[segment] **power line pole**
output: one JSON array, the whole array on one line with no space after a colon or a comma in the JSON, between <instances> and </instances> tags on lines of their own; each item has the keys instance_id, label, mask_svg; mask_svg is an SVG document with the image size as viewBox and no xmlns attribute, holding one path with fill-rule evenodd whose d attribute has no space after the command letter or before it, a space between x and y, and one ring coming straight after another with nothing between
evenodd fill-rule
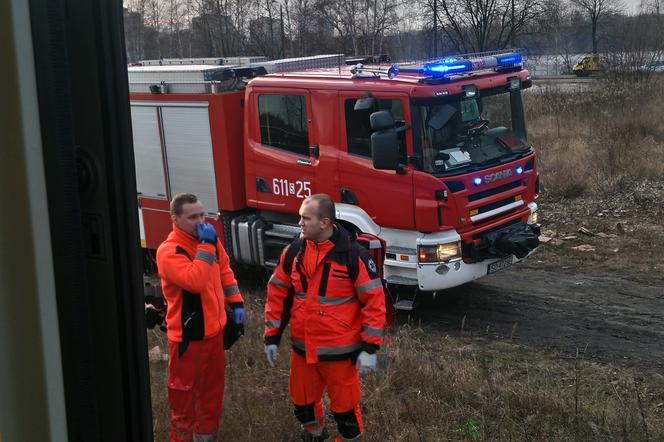
<instances>
[{"instance_id":1,"label":"power line pole","mask_svg":"<svg viewBox=\"0 0 664 442\"><path fill-rule=\"evenodd\" d=\"M434 51L433 58L436 58L438 53L437 27L437 0L433 0L433 31Z\"/></svg>"},{"instance_id":2,"label":"power line pole","mask_svg":"<svg viewBox=\"0 0 664 442\"><path fill-rule=\"evenodd\" d=\"M284 26L283 11L283 7L281 3L280 4L280 14L281 34L281 58L285 58L285 39Z\"/></svg>"}]
</instances>

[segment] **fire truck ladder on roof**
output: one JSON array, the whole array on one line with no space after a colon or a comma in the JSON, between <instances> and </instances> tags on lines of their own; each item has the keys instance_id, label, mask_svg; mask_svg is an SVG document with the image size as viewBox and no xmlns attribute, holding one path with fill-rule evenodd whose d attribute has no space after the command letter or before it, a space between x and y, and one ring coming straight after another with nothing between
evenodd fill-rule
<instances>
[{"instance_id":1,"label":"fire truck ladder on roof","mask_svg":"<svg viewBox=\"0 0 664 442\"><path fill-rule=\"evenodd\" d=\"M314 56L283 59L268 61L261 57L238 57L216 58L148 60L128 67L130 93L167 93L171 94L184 93L217 93L235 90L242 90L250 79L262 75L319 69L340 68L345 65L345 58L343 54L327 54Z\"/></svg>"}]
</instances>

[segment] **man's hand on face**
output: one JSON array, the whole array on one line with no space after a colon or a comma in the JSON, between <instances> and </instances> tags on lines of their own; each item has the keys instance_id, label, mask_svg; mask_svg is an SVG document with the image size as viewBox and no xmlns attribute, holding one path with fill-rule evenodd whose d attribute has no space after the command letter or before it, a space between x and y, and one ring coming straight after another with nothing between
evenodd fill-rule
<instances>
[{"instance_id":1,"label":"man's hand on face","mask_svg":"<svg viewBox=\"0 0 664 442\"><path fill-rule=\"evenodd\" d=\"M196 229L198 238L201 243L207 243L215 245L217 240L217 234L215 229L213 225L209 223L202 223L196 225Z\"/></svg>"}]
</instances>

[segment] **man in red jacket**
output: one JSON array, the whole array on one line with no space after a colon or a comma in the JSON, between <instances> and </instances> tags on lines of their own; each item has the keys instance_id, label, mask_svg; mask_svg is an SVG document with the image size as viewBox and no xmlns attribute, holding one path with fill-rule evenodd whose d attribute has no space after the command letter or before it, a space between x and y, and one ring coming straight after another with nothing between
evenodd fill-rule
<instances>
[{"instance_id":1,"label":"man in red jacket","mask_svg":"<svg viewBox=\"0 0 664 442\"><path fill-rule=\"evenodd\" d=\"M167 306L166 320L170 354L168 388L168 396L172 413L171 422L171 441L216 440L223 402L225 364L224 355L223 330L227 320L226 305L231 309L236 322L241 324L244 320L243 300L229 263L229 259L212 225L205 222L203 205L194 194L178 194L173 199L170 206L173 230L157 250L157 263Z\"/></svg>"},{"instance_id":2,"label":"man in red jacket","mask_svg":"<svg viewBox=\"0 0 664 442\"><path fill-rule=\"evenodd\" d=\"M295 409L295 414L305 430L305 440L318 441L327 439L322 399L323 393L327 391L331 404L331 410L337 425L339 441L360 441L363 436L363 425L360 407L360 373L374 370L376 365L376 352L382 341L385 323L385 308L383 287L374 261L368 251L357 244L353 234L335 222L335 205L328 195L318 194L305 199L300 209L300 225L303 235L286 248L269 282L265 313L265 351L270 366L275 366L281 335L290 320L292 344L290 379L290 393Z\"/></svg>"}]
</instances>

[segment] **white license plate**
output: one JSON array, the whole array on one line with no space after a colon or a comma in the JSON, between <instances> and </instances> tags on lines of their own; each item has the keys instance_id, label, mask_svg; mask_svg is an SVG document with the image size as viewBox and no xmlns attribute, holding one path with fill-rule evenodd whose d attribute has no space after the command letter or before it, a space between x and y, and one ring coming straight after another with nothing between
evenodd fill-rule
<instances>
[{"instance_id":1,"label":"white license plate","mask_svg":"<svg viewBox=\"0 0 664 442\"><path fill-rule=\"evenodd\" d=\"M513 262L513 258L514 257L510 256L505 258L488 265L487 272L487 274L492 274L503 270L511 266Z\"/></svg>"}]
</instances>

